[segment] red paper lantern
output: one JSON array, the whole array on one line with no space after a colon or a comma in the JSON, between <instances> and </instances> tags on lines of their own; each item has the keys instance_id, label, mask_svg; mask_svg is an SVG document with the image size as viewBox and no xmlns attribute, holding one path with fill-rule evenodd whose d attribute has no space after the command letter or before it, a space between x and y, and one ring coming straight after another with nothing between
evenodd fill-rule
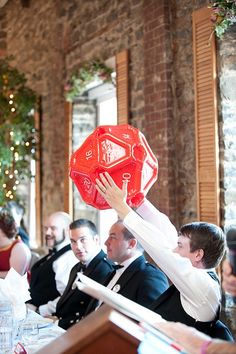
<instances>
[{"instance_id":1,"label":"red paper lantern","mask_svg":"<svg viewBox=\"0 0 236 354\"><path fill-rule=\"evenodd\" d=\"M71 156L70 165L70 176L74 182L83 200L88 204L100 210L111 208L95 188L95 179L99 178L99 174L106 171L111 175L117 185L121 188L124 180L128 180L128 192L127 203L132 207L136 207L140 205L148 191L157 179L158 167L157 159L152 152L144 136L138 129L126 124L117 126L106 125L97 127L95 130Z\"/></svg>"}]
</instances>

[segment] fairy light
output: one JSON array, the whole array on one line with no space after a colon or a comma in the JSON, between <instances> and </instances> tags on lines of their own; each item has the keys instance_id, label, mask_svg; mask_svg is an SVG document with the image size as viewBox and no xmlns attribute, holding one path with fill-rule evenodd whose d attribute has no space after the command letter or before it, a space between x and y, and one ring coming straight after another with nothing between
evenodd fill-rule
<instances>
[{"instance_id":1,"label":"fairy light","mask_svg":"<svg viewBox=\"0 0 236 354\"><path fill-rule=\"evenodd\" d=\"M4 164L0 161L0 179L3 193L0 197L2 203L6 199L14 199L20 184L22 176L26 175L28 167L24 161L26 156L32 158L34 154L30 151L35 147L31 140L33 138L32 127L27 131L25 131L24 124L24 115L30 117L30 125L33 124L33 117L34 111L29 111L27 103L26 112L18 111L17 99L20 103L22 95L22 103L24 98L27 98L28 93L23 90L21 93L21 84L18 88L17 79L21 75L16 70L15 77L15 81L16 87L13 88L12 83L10 83L11 68L6 61L5 73L1 75L2 77L2 92L0 96L3 96L6 101L5 113L3 116L3 124L6 124L7 133L0 145L6 144L8 151L3 157ZM17 114L19 114L19 118L17 115L17 125L12 119ZM32 102L31 109L34 105L32 96L29 92L29 98L32 98ZM23 81L22 88L25 87Z\"/></svg>"}]
</instances>

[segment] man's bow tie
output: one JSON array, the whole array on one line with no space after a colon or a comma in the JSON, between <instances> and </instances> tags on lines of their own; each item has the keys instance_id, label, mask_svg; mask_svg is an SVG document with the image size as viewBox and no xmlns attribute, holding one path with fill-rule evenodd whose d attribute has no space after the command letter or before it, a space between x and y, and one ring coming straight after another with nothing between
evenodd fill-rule
<instances>
[{"instance_id":1,"label":"man's bow tie","mask_svg":"<svg viewBox=\"0 0 236 354\"><path fill-rule=\"evenodd\" d=\"M78 271L83 271L83 273L86 269L86 265L82 263L79 263L78 266Z\"/></svg>"},{"instance_id":2,"label":"man's bow tie","mask_svg":"<svg viewBox=\"0 0 236 354\"><path fill-rule=\"evenodd\" d=\"M124 265L120 265L118 264L113 266L115 270L116 270L120 269L124 267Z\"/></svg>"}]
</instances>

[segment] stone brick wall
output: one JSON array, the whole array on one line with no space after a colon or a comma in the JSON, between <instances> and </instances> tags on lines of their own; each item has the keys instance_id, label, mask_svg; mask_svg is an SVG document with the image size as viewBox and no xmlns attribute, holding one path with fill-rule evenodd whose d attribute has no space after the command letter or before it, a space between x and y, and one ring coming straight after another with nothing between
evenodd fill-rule
<instances>
[{"instance_id":1,"label":"stone brick wall","mask_svg":"<svg viewBox=\"0 0 236 354\"><path fill-rule=\"evenodd\" d=\"M236 26L232 26L230 30L225 35L223 39L218 41L218 66L219 88L219 95L220 99L219 112L220 153L221 171L221 205L223 225L227 227L231 224L236 225L236 144L235 140L236 130Z\"/></svg>"},{"instance_id":2,"label":"stone brick wall","mask_svg":"<svg viewBox=\"0 0 236 354\"><path fill-rule=\"evenodd\" d=\"M6 39L7 35L6 30L7 23L6 25L6 18L5 9L1 8L3 9L0 9L0 57L4 56L6 52L6 45L7 47Z\"/></svg>"},{"instance_id":3,"label":"stone brick wall","mask_svg":"<svg viewBox=\"0 0 236 354\"><path fill-rule=\"evenodd\" d=\"M196 218L194 112L193 72L192 59L192 33L191 16L194 9L207 5L207 0L184 0L180 2L175 0L128 0L114 1L98 0L92 1L72 0L68 2L56 0L46 2L42 0L31 1L29 7L23 9L20 0L10 0L5 7L6 17L2 17L1 23L6 22L7 44L8 53L15 55L15 63L19 69L26 73L30 84L42 98L42 197L43 216L56 209L63 208L64 146L64 107L63 86L73 71L85 62L97 57L105 60L128 48L130 60L129 69L130 91L130 123L142 130L159 160L160 169L158 182L149 194L150 200L168 214L177 226Z\"/></svg>"},{"instance_id":4,"label":"stone brick wall","mask_svg":"<svg viewBox=\"0 0 236 354\"><path fill-rule=\"evenodd\" d=\"M222 40L218 40L218 49L217 53L219 86L218 88L219 94L219 125L220 147L220 170L221 192L221 206L223 226L227 229L231 225L236 225L236 145L235 141L236 131L236 51L236 26L234 25L224 36ZM230 327L236 338L236 305L228 293L225 297L223 318Z\"/></svg>"}]
</instances>

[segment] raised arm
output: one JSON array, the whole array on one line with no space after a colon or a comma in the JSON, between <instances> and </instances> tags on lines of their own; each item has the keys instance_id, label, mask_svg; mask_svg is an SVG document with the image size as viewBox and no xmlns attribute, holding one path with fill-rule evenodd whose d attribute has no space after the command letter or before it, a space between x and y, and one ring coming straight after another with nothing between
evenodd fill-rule
<instances>
[{"instance_id":1,"label":"raised arm","mask_svg":"<svg viewBox=\"0 0 236 354\"><path fill-rule=\"evenodd\" d=\"M189 259L173 252L173 242L170 242L171 238L168 234L163 232L152 224L143 219L126 204L126 184L124 184L122 190L116 185L108 173L100 175L101 181L97 180L97 189L110 205L124 221L124 224L138 240L146 251L169 278L180 292L183 301L182 303L188 314L201 321L208 321L214 317L218 307L220 297L220 293L217 282L210 278L208 274L204 270L193 267ZM212 301L211 305L209 302L209 297Z\"/></svg>"}]
</instances>

